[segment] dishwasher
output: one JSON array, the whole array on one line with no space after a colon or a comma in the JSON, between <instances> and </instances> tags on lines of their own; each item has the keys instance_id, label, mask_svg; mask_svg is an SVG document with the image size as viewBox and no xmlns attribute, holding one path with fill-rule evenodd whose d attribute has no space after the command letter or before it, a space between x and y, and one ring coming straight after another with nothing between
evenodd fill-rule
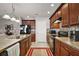
<instances>
[{"instance_id":1,"label":"dishwasher","mask_svg":"<svg viewBox=\"0 0 79 59\"><path fill-rule=\"evenodd\" d=\"M16 44L12 46L7 49L6 50L8 54L8 56L19 56L20 54L20 52L19 43L16 43Z\"/></svg>"}]
</instances>

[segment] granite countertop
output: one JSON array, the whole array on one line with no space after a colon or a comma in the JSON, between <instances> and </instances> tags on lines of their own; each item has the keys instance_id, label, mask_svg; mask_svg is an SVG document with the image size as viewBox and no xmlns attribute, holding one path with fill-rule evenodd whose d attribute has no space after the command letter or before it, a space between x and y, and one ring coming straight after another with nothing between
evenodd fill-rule
<instances>
[{"instance_id":1,"label":"granite countertop","mask_svg":"<svg viewBox=\"0 0 79 59\"><path fill-rule=\"evenodd\" d=\"M79 42L77 41L78 42L71 41L69 37L54 37L58 40L59 40L64 43L72 47L73 48L75 48L79 50Z\"/></svg>"},{"instance_id":2,"label":"granite countertop","mask_svg":"<svg viewBox=\"0 0 79 59\"><path fill-rule=\"evenodd\" d=\"M1 52L10 46L16 43L21 41L22 39L26 38L32 34L27 34L25 35L20 35L20 38L16 39L15 37L10 37L10 38L6 36L5 35L3 40L3 38L0 38L0 52Z\"/></svg>"}]
</instances>

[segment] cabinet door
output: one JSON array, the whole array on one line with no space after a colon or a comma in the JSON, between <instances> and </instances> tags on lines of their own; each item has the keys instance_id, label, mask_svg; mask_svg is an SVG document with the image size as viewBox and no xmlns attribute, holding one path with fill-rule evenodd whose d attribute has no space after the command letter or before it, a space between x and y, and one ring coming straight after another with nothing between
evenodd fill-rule
<instances>
[{"instance_id":1,"label":"cabinet door","mask_svg":"<svg viewBox=\"0 0 79 59\"><path fill-rule=\"evenodd\" d=\"M30 48L31 44L31 36L29 36L28 39L28 50Z\"/></svg>"},{"instance_id":2,"label":"cabinet door","mask_svg":"<svg viewBox=\"0 0 79 59\"><path fill-rule=\"evenodd\" d=\"M21 56L25 56L26 52L26 51L25 45L26 46L25 42L26 44L25 40L22 40L20 43L20 54Z\"/></svg>"},{"instance_id":3,"label":"cabinet door","mask_svg":"<svg viewBox=\"0 0 79 59\"><path fill-rule=\"evenodd\" d=\"M57 18L61 17L62 16L61 13L61 8L57 13Z\"/></svg>"},{"instance_id":4,"label":"cabinet door","mask_svg":"<svg viewBox=\"0 0 79 59\"><path fill-rule=\"evenodd\" d=\"M68 9L69 11L68 4L66 4L62 6L62 26L64 27L69 25L69 13Z\"/></svg>"},{"instance_id":5,"label":"cabinet door","mask_svg":"<svg viewBox=\"0 0 79 59\"><path fill-rule=\"evenodd\" d=\"M35 42L35 34L32 34L31 37L31 42Z\"/></svg>"},{"instance_id":6,"label":"cabinet door","mask_svg":"<svg viewBox=\"0 0 79 59\"><path fill-rule=\"evenodd\" d=\"M78 19L79 13L79 3L71 3L70 5L69 3L70 15L70 25L74 25L79 23Z\"/></svg>"},{"instance_id":7,"label":"cabinet door","mask_svg":"<svg viewBox=\"0 0 79 59\"><path fill-rule=\"evenodd\" d=\"M55 28L53 27L53 23L56 18L55 14L53 17L52 15L52 18L50 20L50 29L51 29Z\"/></svg>"},{"instance_id":8,"label":"cabinet door","mask_svg":"<svg viewBox=\"0 0 79 59\"><path fill-rule=\"evenodd\" d=\"M31 29L35 29L35 20L30 20L31 24Z\"/></svg>"},{"instance_id":9,"label":"cabinet door","mask_svg":"<svg viewBox=\"0 0 79 59\"><path fill-rule=\"evenodd\" d=\"M61 45L61 54L60 52L61 56L69 56L69 52L63 47Z\"/></svg>"},{"instance_id":10,"label":"cabinet door","mask_svg":"<svg viewBox=\"0 0 79 59\"><path fill-rule=\"evenodd\" d=\"M72 48L71 46L70 51L71 51L70 54L72 56L79 56L79 50L75 48Z\"/></svg>"},{"instance_id":11,"label":"cabinet door","mask_svg":"<svg viewBox=\"0 0 79 59\"><path fill-rule=\"evenodd\" d=\"M56 38L55 40L55 56L60 56L60 40L59 42Z\"/></svg>"}]
</instances>

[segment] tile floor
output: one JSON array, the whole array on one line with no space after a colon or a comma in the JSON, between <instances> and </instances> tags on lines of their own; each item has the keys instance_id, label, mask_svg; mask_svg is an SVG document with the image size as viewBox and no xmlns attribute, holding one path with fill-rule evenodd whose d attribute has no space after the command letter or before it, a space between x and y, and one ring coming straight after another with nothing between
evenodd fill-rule
<instances>
[{"instance_id":1,"label":"tile floor","mask_svg":"<svg viewBox=\"0 0 79 59\"><path fill-rule=\"evenodd\" d=\"M43 42L38 42L40 43L34 42L32 42L32 44L29 50L27 54L28 56L29 51L31 51L30 49L33 48L35 48L32 53L32 56L48 56L47 52L45 48L47 48L48 50L49 47L47 43ZM39 48L39 49L38 50L38 48ZM44 49L41 49L42 48ZM30 52L30 53L31 53L32 52Z\"/></svg>"},{"instance_id":2,"label":"tile floor","mask_svg":"<svg viewBox=\"0 0 79 59\"><path fill-rule=\"evenodd\" d=\"M44 42L37 42L39 43L36 42L32 42L31 48L32 47L48 47L49 48L48 44Z\"/></svg>"}]
</instances>

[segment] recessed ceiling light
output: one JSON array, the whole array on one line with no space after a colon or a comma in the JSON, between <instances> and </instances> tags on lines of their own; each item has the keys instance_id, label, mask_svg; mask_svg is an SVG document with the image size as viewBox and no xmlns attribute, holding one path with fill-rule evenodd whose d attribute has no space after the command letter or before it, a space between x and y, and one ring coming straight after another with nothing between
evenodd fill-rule
<instances>
[{"instance_id":1,"label":"recessed ceiling light","mask_svg":"<svg viewBox=\"0 0 79 59\"><path fill-rule=\"evenodd\" d=\"M49 14L50 14L49 10L48 13Z\"/></svg>"},{"instance_id":2,"label":"recessed ceiling light","mask_svg":"<svg viewBox=\"0 0 79 59\"><path fill-rule=\"evenodd\" d=\"M15 21L17 19L13 17L12 16L11 21Z\"/></svg>"},{"instance_id":3,"label":"recessed ceiling light","mask_svg":"<svg viewBox=\"0 0 79 59\"><path fill-rule=\"evenodd\" d=\"M29 16L26 17L29 18Z\"/></svg>"},{"instance_id":4,"label":"recessed ceiling light","mask_svg":"<svg viewBox=\"0 0 79 59\"><path fill-rule=\"evenodd\" d=\"M53 5L55 4L51 4L51 7L55 6Z\"/></svg>"}]
</instances>

